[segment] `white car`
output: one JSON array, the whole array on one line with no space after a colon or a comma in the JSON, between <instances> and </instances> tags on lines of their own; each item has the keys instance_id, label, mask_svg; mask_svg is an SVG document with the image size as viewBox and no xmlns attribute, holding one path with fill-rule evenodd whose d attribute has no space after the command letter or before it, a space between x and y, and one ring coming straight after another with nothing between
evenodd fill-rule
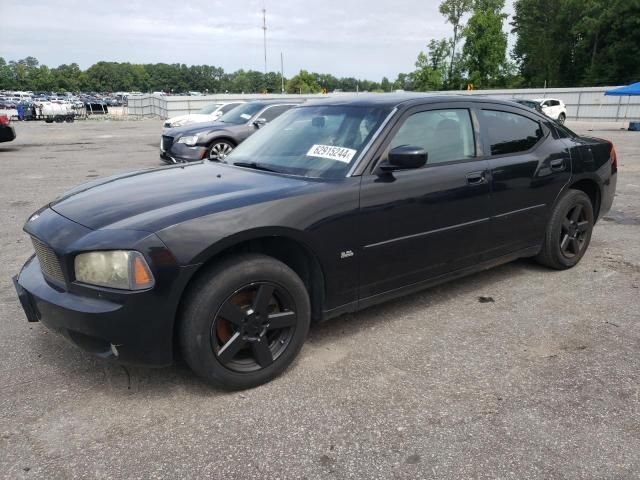
<instances>
[{"instance_id":1,"label":"white car","mask_svg":"<svg viewBox=\"0 0 640 480\"><path fill-rule=\"evenodd\" d=\"M242 104L246 102L242 101L235 101L237 102L219 103L214 103L206 106L195 113L173 117L165 121L163 125L164 129L178 127L196 123L212 122L216 120L224 114Z\"/></svg>"},{"instance_id":2,"label":"white car","mask_svg":"<svg viewBox=\"0 0 640 480\"><path fill-rule=\"evenodd\" d=\"M567 115L567 110L565 105L562 101L558 99L548 98L543 98L532 100L539 104L543 113L549 117L557 121L562 125L566 119Z\"/></svg>"}]
</instances>

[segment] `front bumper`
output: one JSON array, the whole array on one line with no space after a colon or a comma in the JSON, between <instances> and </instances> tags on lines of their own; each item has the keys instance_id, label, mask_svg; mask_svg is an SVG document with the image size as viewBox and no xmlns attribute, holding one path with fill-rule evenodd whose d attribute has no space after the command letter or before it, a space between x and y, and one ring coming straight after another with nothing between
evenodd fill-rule
<instances>
[{"instance_id":1,"label":"front bumper","mask_svg":"<svg viewBox=\"0 0 640 480\"><path fill-rule=\"evenodd\" d=\"M144 292L129 292L97 291L92 295L84 295L76 292L66 291L49 283L42 274L38 260L35 256L27 261L18 276L14 277L14 284L20 301L29 321L40 321L51 330L61 334L80 348L100 357L114 359L127 363L151 366L166 366L173 362L173 325L179 294L160 295L152 289ZM181 293L182 288L175 288ZM187 282L176 282L183 285ZM188 273L181 269L180 273Z\"/></svg>"},{"instance_id":2,"label":"front bumper","mask_svg":"<svg viewBox=\"0 0 640 480\"><path fill-rule=\"evenodd\" d=\"M184 145L186 144L174 143L170 149L166 151L160 150L160 158L166 163L173 164L178 163L193 162L202 160L206 156L207 150L207 146L198 146L198 145L191 147Z\"/></svg>"}]
</instances>

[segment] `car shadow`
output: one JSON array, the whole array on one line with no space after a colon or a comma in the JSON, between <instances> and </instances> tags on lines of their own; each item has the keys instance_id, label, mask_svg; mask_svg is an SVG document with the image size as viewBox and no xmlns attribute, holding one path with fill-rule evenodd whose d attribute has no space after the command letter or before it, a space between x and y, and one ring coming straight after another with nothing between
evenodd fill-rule
<instances>
[{"instance_id":1,"label":"car shadow","mask_svg":"<svg viewBox=\"0 0 640 480\"><path fill-rule=\"evenodd\" d=\"M179 356L171 367L155 368L123 365L116 362L97 358L68 343L65 339L49 332L42 331L29 342L35 356L42 357L41 361L49 363L77 388L85 389L88 384L105 395L117 397L142 393L148 398L156 396L160 398L177 392L203 397L238 394L212 387L195 375ZM495 295L494 286L507 278L530 275L533 271L550 271L529 260L523 259L437 286L365 309L359 312L345 315L312 326L307 342L314 349L328 347L339 339L357 336L366 329L391 322L400 321L407 313L417 308L427 309L449 300L453 297L467 297L478 303L480 296ZM302 356L314 354L303 348L302 353L290 368L295 369Z\"/></svg>"}]
</instances>

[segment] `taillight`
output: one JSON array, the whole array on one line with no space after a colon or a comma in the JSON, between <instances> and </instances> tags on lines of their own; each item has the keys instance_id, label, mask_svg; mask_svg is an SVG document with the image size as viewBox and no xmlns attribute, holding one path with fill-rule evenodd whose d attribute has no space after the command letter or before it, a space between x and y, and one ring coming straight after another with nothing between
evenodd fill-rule
<instances>
[{"instance_id":1,"label":"taillight","mask_svg":"<svg viewBox=\"0 0 640 480\"><path fill-rule=\"evenodd\" d=\"M610 159L612 166L613 171L617 171L618 163L617 158L617 154L614 146L611 142Z\"/></svg>"},{"instance_id":2,"label":"taillight","mask_svg":"<svg viewBox=\"0 0 640 480\"><path fill-rule=\"evenodd\" d=\"M0 115L0 125L2 126L6 126L8 123L8 119L6 115Z\"/></svg>"}]
</instances>

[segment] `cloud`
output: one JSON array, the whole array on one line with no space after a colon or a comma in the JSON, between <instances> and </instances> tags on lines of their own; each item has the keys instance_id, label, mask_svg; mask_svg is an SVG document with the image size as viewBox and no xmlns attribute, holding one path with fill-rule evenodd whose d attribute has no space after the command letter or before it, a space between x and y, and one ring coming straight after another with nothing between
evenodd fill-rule
<instances>
[{"instance_id":1,"label":"cloud","mask_svg":"<svg viewBox=\"0 0 640 480\"><path fill-rule=\"evenodd\" d=\"M217 65L230 72L239 68L263 70L262 0L199 0L131 0L124 2L106 2L102 0L68 0L61 2L38 0L0 0L2 12L11 12L11 18L22 21L3 22L3 38L0 53L6 59L16 59L31 55L50 66L74 62L85 68L100 60L151 63L156 62ZM378 80L383 76L394 78L398 73L412 70L417 55L431 38L442 38L451 34L450 26L439 13L437 1L411 0L384 1L378 0L359 1L331 0L316 2L305 0L266 0L268 70L280 70L280 51L285 56L285 75L290 75L301 69Z\"/></svg>"}]
</instances>

